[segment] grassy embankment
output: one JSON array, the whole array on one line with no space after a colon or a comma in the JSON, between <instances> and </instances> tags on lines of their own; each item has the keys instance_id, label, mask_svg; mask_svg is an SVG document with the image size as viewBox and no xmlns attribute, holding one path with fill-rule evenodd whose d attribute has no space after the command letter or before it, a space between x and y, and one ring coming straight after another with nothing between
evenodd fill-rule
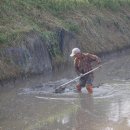
<instances>
[{"instance_id":1,"label":"grassy embankment","mask_svg":"<svg viewBox=\"0 0 130 130\"><path fill-rule=\"evenodd\" d=\"M54 29L58 27L75 33L79 39L81 43L81 47L87 48L87 51L99 52L105 51L104 47L111 51L113 46L118 46L120 48L124 45L120 43L119 39L119 46L116 41L117 37L114 40L114 35L115 32L107 32L105 27L113 25L121 32L122 30L123 34L125 24L124 21L120 20L120 14L127 21L125 22L129 21L130 17L127 12L129 12L130 4L130 0L10 0L1 0L0 3L0 50L4 47L10 46L14 46L18 43L23 39L25 33L33 30L39 32L40 35L52 41L51 44L54 44L50 52L56 58L62 58L59 56L60 52L55 37ZM2 68L6 67L7 70L11 68L5 66L6 62L1 59L0 65ZM9 71L6 71L3 69L1 69L2 73L7 73L7 76ZM107 41L113 43L110 45L105 44ZM109 33L113 36L107 39L103 37L109 37ZM95 46L96 42L101 44L99 48L99 45ZM86 45L87 41L92 44ZM121 13L124 11L126 13ZM107 22L110 24L105 24ZM125 35L123 38L125 39Z\"/></svg>"},{"instance_id":2,"label":"grassy embankment","mask_svg":"<svg viewBox=\"0 0 130 130\"><path fill-rule=\"evenodd\" d=\"M20 38L22 36L21 34L25 32L29 32L30 30L34 30L39 32L49 38L52 34L50 30L55 27L61 27L70 31L74 31L76 33L80 31L80 27L76 24L72 22L66 22L64 18L65 17L60 14L67 14L72 11L72 12L77 10L77 13L84 10L90 10L88 9L97 7L97 10L103 9L109 10L114 12L116 11L120 11L120 8L125 7L130 7L130 0L66 0L21 0L11 0L13 1L7 0L4 0L0 1L0 45L11 45L13 41Z\"/></svg>"}]
</instances>

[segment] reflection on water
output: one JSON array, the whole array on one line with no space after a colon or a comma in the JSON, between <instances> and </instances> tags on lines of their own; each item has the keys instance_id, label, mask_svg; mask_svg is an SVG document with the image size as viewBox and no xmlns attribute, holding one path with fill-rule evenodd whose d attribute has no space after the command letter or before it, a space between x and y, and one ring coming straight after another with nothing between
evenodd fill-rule
<instances>
[{"instance_id":1,"label":"reflection on water","mask_svg":"<svg viewBox=\"0 0 130 130\"><path fill-rule=\"evenodd\" d=\"M64 93L59 94L53 93L53 85L57 86L59 83L61 84L68 81L68 79L62 79L55 82L50 82L46 83L40 79L36 81L37 80L31 80L26 82L26 81L22 83L18 83L14 85L10 84L8 88L4 87L0 89L0 130L130 130L130 79L129 81L130 73L130 55L126 55L116 60L112 65L105 66L99 71L101 72L96 72L96 81L102 82L99 88L94 88L94 92L92 95L88 94L85 88L82 91L82 93L76 93L74 87L75 83L68 85Z\"/></svg>"},{"instance_id":2,"label":"reflection on water","mask_svg":"<svg viewBox=\"0 0 130 130\"><path fill-rule=\"evenodd\" d=\"M75 117L76 115L75 120L76 118L75 124L76 122L75 129L76 130L86 130L86 128L91 129L93 129L93 125L94 127L93 122L94 124L93 120L95 117L94 110L93 101L93 97L90 95L86 95L88 96L81 94L80 93L79 100L79 105L80 105L77 111L76 112Z\"/></svg>"},{"instance_id":3,"label":"reflection on water","mask_svg":"<svg viewBox=\"0 0 130 130\"><path fill-rule=\"evenodd\" d=\"M105 84L99 88L95 88L93 95L88 94L84 88L82 93L77 93L51 94L38 94L40 95L34 94L19 94L17 90L18 88L11 90L10 88L9 92L3 90L2 96L0 100L0 126L2 130L59 130L130 130L130 91L128 83L128 80L126 85L125 81L121 81L118 86L115 82L111 83L111 87ZM124 84L124 87L120 86L120 84ZM39 96L41 98L35 98ZM114 96L109 96L109 94L112 95Z\"/></svg>"}]
</instances>

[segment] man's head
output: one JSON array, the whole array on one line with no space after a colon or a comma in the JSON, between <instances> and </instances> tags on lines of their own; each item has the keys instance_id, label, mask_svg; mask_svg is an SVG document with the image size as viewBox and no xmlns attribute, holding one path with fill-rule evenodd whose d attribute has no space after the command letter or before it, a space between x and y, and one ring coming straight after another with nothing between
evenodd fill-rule
<instances>
[{"instance_id":1,"label":"man's head","mask_svg":"<svg viewBox=\"0 0 130 130\"><path fill-rule=\"evenodd\" d=\"M73 48L71 53L70 56L73 57L78 55L82 53L81 52L79 48Z\"/></svg>"}]
</instances>

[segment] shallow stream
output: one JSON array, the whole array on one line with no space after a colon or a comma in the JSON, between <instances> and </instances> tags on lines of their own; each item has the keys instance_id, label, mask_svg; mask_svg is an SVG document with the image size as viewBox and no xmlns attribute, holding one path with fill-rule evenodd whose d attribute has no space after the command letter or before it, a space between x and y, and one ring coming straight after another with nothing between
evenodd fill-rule
<instances>
[{"instance_id":1,"label":"shallow stream","mask_svg":"<svg viewBox=\"0 0 130 130\"><path fill-rule=\"evenodd\" d=\"M62 84L67 82L72 79L76 77L75 73L72 70L60 75L58 74L52 77L48 77L46 80L44 77L34 77L31 79L24 81L19 81L15 83L9 83L0 88L0 130L130 130L130 51L122 52L113 54L107 57L105 57L103 62L108 64L104 64L101 69L95 71L95 77L94 86L99 86L94 88L94 94L88 94L85 88L82 89L82 93L77 93L75 90L75 86L77 81L71 83L67 85L65 90L61 93L54 93L54 89Z\"/></svg>"}]
</instances>

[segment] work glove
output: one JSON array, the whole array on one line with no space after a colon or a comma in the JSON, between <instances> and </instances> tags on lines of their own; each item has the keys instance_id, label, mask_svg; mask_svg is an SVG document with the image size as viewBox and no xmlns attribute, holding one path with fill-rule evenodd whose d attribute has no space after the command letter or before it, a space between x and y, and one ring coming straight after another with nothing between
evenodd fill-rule
<instances>
[{"instance_id":1,"label":"work glove","mask_svg":"<svg viewBox=\"0 0 130 130\"><path fill-rule=\"evenodd\" d=\"M80 74L80 78L84 77L84 74Z\"/></svg>"}]
</instances>

